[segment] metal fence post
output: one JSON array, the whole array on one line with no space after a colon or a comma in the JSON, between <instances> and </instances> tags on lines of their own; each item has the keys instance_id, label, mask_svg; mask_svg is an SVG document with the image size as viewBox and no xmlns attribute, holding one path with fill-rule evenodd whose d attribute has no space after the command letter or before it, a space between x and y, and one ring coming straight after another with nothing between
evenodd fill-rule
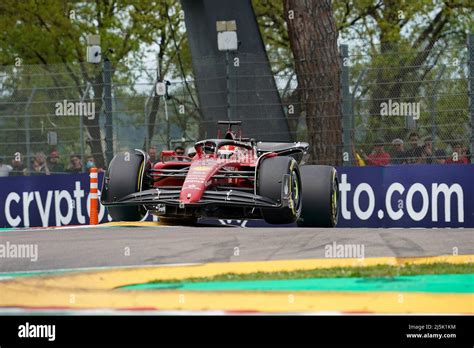
<instances>
[{"instance_id":1,"label":"metal fence post","mask_svg":"<svg viewBox=\"0 0 474 348\"><path fill-rule=\"evenodd\" d=\"M357 91L368 71L367 69L363 69L359 74L359 75L354 85L350 101L350 111L351 119L350 128L352 131L352 141L356 140L355 139L355 131L356 127L355 122L355 114L354 110L355 100L356 93ZM365 119L363 122L366 123Z\"/></svg>"},{"instance_id":2,"label":"metal fence post","mask_svg":"<svg viewBox=\"0 0 474 348\"><path fill-rule=\"evenodd\" d=\"M31 143L30 126L29 122L30 120L30 116L28 113L29 108L36 92L36 88L33 88L33 89L30 95L26 106L25 109L24 118L25 116L25 123L24 121L26 131L25 136L26 146L27 168L28 176L31 172Z\"/></svg>"},{"instance_id":3,"label":"metal fence post","mask_svg":"<svg viewBox=\"0 0 474 348\"><path fill-rule=\"evenodd\" d=\"M105 130L106 152L106 157L107 165L110 164L113 157L113 122L112 107L111 84L111 65L110 60L106 57L104 60L104 93L105 115Z\"/></svg>"},{"instance_id":4,"label":"metal fence post","mask_svg":"<svg viewBox=\"0 0 474 348\"><path fill-rule=\"evenodd\" d=\"M351 124L351 94L349 88L349 67L347 63L348 57L348 45L341 45L341 56L342 60L341 64L342 68L341 75L342 108L342 115L343 137L343 166L349 166L354 163L353 154L351 148L351 131L352 133Z\"/></svg>"},{"instance_id":5,"label":"metal fence post","mask_svg":"<svg viewBox=\"0 0 474 348\"><path fill-rule=\"evenodd\" d=\"M470 123L471 135L470 139L471 161L472 164L474 161L474 34L472 33L468 35L467 41L468 40L467 44L468 54L468 105L470 117Z\"/></svg>"},{"instance_id":6,"label":"metal fence post","mask_svg":"<svg viewBox=\"0 0 474 348\"><path fill-rule=\"evenodd\" d=\"M431 106L431 136L433 147L433 149L436 149L436 145L437 129L436 119L438 115L437 100L438 102L438 89L439 83L445 71L446 67L447 66L443 64L437 76L432 89L431 93L432 93L430 98Z\"/></svg>"},{"instance_id":7,"label":"metal fence post","mask_svg":"<svg viewBox=\"0 0 474 348\"><path fill-rule=\"evenodd\" d=\"M154 95L156 87L156 81L155 81L152 87L150 94L146 100L145 99L144 112L145 133L145 151L148 152L150 145L151 139L149 139L148 131L149 127L149 121L148 106Z\"/></svg>"},{"instance_id":8,"label":"metal fence post","mask_svg":"<svg viewBox=\"0 0 474 348\"><path fill-rule=\"evenodd\" d=\"M85 160L85 157L84 159L85 154L84 143L84 119L83 121L84 116L79 116L80 137L80 146L81 160L84 164ZM85 90L81 98L81 104L83 103L85 99L88 94L91 87L91 84L88 82ZM82 173L86 172L86 169L84 165L82 167Z\"/></svg>"}]
</instances>

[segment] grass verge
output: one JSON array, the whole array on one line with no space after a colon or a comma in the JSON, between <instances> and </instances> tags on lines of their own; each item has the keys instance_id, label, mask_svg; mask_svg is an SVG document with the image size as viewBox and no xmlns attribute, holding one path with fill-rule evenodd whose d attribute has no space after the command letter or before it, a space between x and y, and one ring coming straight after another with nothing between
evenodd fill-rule
<instances>
[{"instance_id":1,"label":"grass verge","mask_svg":"<svg viewBox=\"0 0 474 348\"><path fill-rule=\"evenodd\" d=\"M243 274L229 273L219 275L211 277L200 277L183 279L165 280L154 280L147 283L179 283L202 282L225 281L269 280L278 280L314 278L331 278L354 277L368 278L405 276L427 274L463 274L474 273L474 263L459 264L445 263L435 263L431 264L407 264L399 266L384 265L380 265L364 267L340 267L323 269L319 268L310 270L299 270L287 272L259 272Z\"/></svg>"}]
</instances>

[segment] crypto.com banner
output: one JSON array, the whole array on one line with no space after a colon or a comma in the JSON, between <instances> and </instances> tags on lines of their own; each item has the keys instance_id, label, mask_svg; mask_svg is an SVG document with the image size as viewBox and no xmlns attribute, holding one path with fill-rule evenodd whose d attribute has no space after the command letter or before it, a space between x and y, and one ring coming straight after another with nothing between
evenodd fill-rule
<instances>
[{"instance_id":1,"label":"crypto.com banner","mask_svg":"<svg viewBox=\"0 0 474 348\"><path fill-rule=\"evenodd\" d=\"M89 224L89 174L58 174L47 176L13 177L0 178L0 227L15 227L58 226L84 224ZM106 222L107 216L105 207L100 206L99 222ZM102 175L99 175L99 183L102 183Z\"/></svg>"},{"instance_id":2,"label":"crypto.com banner","mask_svg":"<svg viewBox=\"0 0 474 348\"><path fill-rule=\"evenodd\" d=\"M340 204L339 227L474 227L474 165L418 165L404 166L370 167L344 167L338 168L340 187L341 200Z\"/></svg>"},{"instance_id":3,"label":"crypto.com banner","mask_svg":"<svg viewBox=\"0 0 474 348\"><path fill-rule=\"evenodd\" d=\"M411 166L368 167L338 167L341 197L338 227L474 227L474 165L417 165ZM0 227L56 226L85 224L89 223L89 179L87 174L66 174L60 175L25 177L12 177L0 178ZM247 226L263 226L261 221L221 221L221 223L229 223ZM109 219L105 209L101 206L99 219L102 223ZM98 182L102 182L101 174Z\"/></svg>"}]
</instances>

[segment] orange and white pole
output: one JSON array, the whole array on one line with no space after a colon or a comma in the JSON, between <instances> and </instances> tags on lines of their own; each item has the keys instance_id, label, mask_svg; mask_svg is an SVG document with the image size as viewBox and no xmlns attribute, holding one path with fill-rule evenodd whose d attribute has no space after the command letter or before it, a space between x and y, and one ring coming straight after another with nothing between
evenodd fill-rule
<instances>
[{"instance_id":1,"label":"orange and white pole","mask_svg":"<svg viewBox=\"0 0 474 348\"><path fill-rule=\"evenodd\" d=\"M90 170L90 224L93 225L97 225L98 223L98 175L97 168L93 167Z\"/></svg>"}]
</instances>

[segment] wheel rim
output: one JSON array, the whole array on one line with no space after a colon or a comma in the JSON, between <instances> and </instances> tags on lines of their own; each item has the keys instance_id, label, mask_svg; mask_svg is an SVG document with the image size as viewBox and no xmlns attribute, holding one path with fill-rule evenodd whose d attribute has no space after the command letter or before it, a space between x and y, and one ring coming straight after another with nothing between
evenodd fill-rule
<instances>
[{"instance_id":1,"label":"wheel rim","mask_svg":"<svg viewBox=\"0 0 474 348\"><path fill-rule=\"evenodd\" d=\"M301 200L300 187L300 183L298 173L294 170L292 171L291 180L291 199L293 202L293 210L296 216L297 215L298 215L301 209Z\"/></svg>"}]
</instances>

